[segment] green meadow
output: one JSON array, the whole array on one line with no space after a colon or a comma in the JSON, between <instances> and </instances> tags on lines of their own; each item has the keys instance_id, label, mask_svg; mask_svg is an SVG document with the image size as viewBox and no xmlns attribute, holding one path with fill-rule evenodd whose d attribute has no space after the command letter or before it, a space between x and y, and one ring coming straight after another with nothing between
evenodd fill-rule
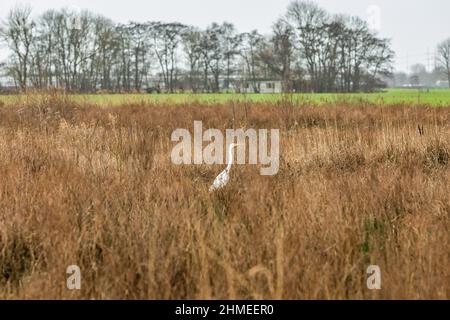
<instances>
[{"instance_id":1,"label":"green meadow","mask_svg":"<svg viewBox=\"0 0 450 320\"><path fill-rule=\"evenodd\" d=\"M232 101L247 102L270 102L275 103L287 100L296 104L311 104L315 105L332 104L364 104L387 105L405 104L412 105L445 106L450 106L450 89L432 89L423 91L410 89L389 89L382 92L372 93L352 93L348 94L322 93L318 94L312 93L286 94L236 94L232 93L210 94L190 94L186 93L170 94L88 94L70 95L70 98L81 103L87 103L102 106L115 106L124 104L145 103L168 103L172 104L199 103L209 104L226 103ZM24 99L28 99L28 97L23 95L0 95L0 101L8 104L15 103L19 103Z\"/></svg>"}]
</instances>

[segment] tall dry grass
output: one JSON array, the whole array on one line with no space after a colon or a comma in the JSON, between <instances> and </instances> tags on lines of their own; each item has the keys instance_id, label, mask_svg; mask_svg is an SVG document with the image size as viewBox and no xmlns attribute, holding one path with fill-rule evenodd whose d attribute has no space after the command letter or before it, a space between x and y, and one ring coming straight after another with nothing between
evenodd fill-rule
<instances>
[{"instance_id":1,"label":"tall dry grass","mask_svg":"<svg viewBox=\"0 0 450 320\"><path fill-rule=\"evenodd\" d=\"M218 299L393 299L448 299L450 294L449 243L450 183L450 109L398 106L387 107L338 105L318 107L292 106L288 100L275 104L230 103L226 105L125 105L113 108L101 108L77 104L55 94L32 97L21 105L0 105L0 298L37 299ZM175 166L170 162L171 132L176 128L192 129L194 120L202 120L205 128L280 128L281 166L277 176L261 177L257 166L237 166L233 168L231 181L225 190L210 195L207 188L224 166ZM80 265L82 275L80 292L66 289L66 267L73 264ZM368 291L366 268L372 264L380 265L382 273L382 290Z\"/></svg>"}]
</instances>

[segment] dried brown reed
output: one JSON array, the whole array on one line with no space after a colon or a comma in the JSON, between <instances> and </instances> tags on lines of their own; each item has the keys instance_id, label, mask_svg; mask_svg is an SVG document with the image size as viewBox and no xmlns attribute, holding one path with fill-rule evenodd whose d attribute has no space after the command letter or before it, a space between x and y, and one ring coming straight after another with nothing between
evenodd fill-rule
<instances>
[{"instance_id":1,"label":"dried brown reed","mask_svg":"<svg viewBox=\"0 0 450 320\"><path fill-rule=\"evenodd\" d=\"M450 225L450 109L400 105L387 107L364 105L295 106L287 101L274 104L231 103L219 105L186 104L175 106L164 104L125 105L112 108L102 108L76 103L56 94L32 96L21 105L0 105L0 298L37 299L210 299L349 299L448 299L450 295L449 245ZM274 177L260 176L258 167L249 165L233 167L231 183L222 191L210 195L206 189L223 166L174 166L170 160L171 147L170 134L176 128L192 128L194 120L202 120L205 128L280 128L281 160L279 173ZM82 274L81 291L71 291L66 288L66 267L72 264L80 265ZM372 291L366 288L366 268L372 264L380 265L382 273L382 290Z\"/></svg>"}]
</instances>

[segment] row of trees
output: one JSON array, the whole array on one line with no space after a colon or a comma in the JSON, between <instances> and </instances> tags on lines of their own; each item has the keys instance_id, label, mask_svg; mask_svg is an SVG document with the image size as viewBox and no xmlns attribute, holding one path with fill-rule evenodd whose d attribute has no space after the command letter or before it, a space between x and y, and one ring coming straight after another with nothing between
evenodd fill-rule
<instances>
[{"instance_id":1,"label":"row of trees","mask_svg":"<svg viewBox=\"0 0 450 320\"><path fill-rule=\"evenodd\" d=\"M427 69L427 66L421 63L419 63L411 66L407 72L399 71L401 72L395 72L392 77L388 81L388 86L393 87L448 87L448 83L444 80L448 78L445 70L437 62L435 67L431 69Z\"/></svg>"},{"instance_id":2,"label":"row of trees","mask_svg":"<svg viewBox=\"0 0 450 320\"><path fill-rule=\"evenodd\" d=\"M366 22L357 17L342 15L332 15L313 3L296 1L290 4L285 15L274 23L271 34L265 37L256 31L239 33L231 23L214 23L204 30L183 24L158 22L118 24L104 17L87 11L79 12L68 10L49 10L35 19L30 8L20 7L12 9L0 29L0 38L7 46L11 54L5 66L7 73L21 89L59 87L78 92L111 91L138 91L151 88L168 92L174 92L181 89L196 92L216 92L235 89L236 85L243 82L258 93L258 79L265 78L282 80L284 91L297 90L321 92L338 91L346 92L372 89L380 85L380 77L391 73L393 54L388 40L381 38L370 30Z\"/></svg>"}]
</instances>

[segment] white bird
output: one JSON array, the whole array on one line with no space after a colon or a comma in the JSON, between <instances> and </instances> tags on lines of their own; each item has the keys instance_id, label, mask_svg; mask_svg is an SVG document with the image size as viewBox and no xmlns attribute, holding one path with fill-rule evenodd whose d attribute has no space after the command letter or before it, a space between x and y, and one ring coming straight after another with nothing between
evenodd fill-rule
<instances>
[{"instance_id":1,"label":"white bird","mask_svg":"<svg viewBox=\"0 0 450 320\"><path fill-rule=\"evenodd\" d=\"M222 188L226 186L229 181L230 177L229 172L230 174L231 167L233 163L233 157L234 159L233 152L233 148L239 146L239 144L234 144L234 143L229 145L228 154L228 164L225 170L223 171L218 175L209 189L209 193Z\"/></svg>"}]
</instances>

